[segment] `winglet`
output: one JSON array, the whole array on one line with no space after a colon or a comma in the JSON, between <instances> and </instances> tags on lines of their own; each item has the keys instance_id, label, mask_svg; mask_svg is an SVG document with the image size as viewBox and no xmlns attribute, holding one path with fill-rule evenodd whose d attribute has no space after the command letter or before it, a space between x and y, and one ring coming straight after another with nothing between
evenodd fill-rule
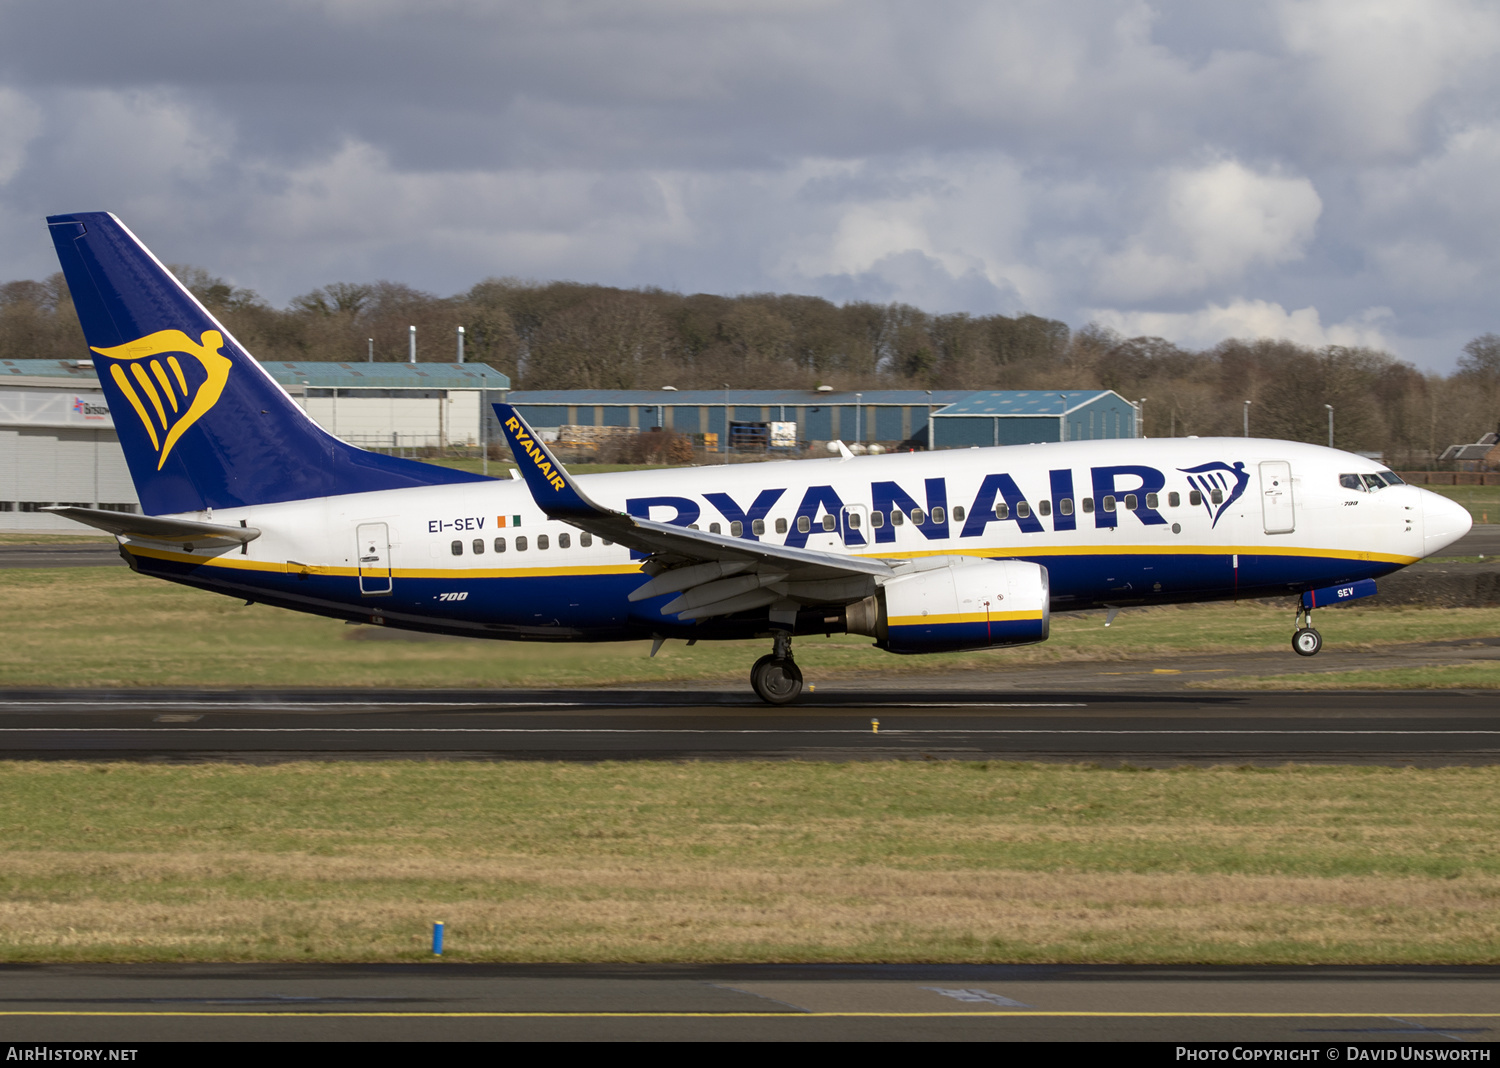
<instances>
[{"instance_id":1,"label":"winglet","mask_svg":"<svg viewBox=\"0 0 1500 1068\"><path fill-rule=\"evenodd\" d=\"M528 425L513 405L494 403L493 408L523 477L537 505L551 518L563 519L613 513L590 500L575 483L572 477Z\"/></svg>"}]
</instances>

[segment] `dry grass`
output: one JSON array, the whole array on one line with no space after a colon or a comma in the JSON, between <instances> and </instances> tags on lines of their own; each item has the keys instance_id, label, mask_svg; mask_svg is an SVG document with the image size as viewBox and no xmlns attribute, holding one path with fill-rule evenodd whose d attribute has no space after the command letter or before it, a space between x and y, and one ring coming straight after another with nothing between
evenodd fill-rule
<instances>
[{"instance_id":1,"label":"dry grass","mask_svg":"<svg viewBox=\"0 0 1500 1068\"><path fill-rule=\"evenodd\" d=\"M450 955L466 960L806 961L810 960L1432 962L1500 960L1500 769L1221 769L1156 772L1003 764L425 764L178 767L0 764L0 960L259 959L396 960L421 958L432 920L448 923Z\"/></svg>"},{"instance_id":2,"label":"dry grass","mask_svg":"<svg viewBox=\"0 0 1500 1068\"><path fill-rule=\"evenodd\" d=\"M10 901L0 906L7 959L289 959L398 960L420 958L432 920L447 923L450 956L465 960L996 960L1077 961L1451 960L1494 959L1500 926L1493 880L1470 877L1452 880L1170 874L908 871L876 865L847 870L539 863L528 859L455 860L132 854L40 854L12 858L6 865L10 877L106 881L125 887L224 883L281 888L272 897L212 890L195 900L145 901L85 893L59 901ZM423 889L445 887L441 902Z\"/></svg>"}]
</instances>

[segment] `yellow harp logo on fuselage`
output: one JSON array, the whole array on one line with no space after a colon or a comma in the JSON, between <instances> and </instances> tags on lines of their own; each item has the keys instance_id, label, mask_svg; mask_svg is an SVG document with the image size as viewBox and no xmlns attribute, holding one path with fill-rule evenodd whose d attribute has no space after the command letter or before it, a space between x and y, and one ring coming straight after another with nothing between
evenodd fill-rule
<instances>
[{"instance_id":1,"label":"yellow harp logo on fuselage","mask_svg":"<svg viewBox=\"0 0 1500 1068\"><path fill-rule=\"evenodd\" d=\"M111 361L108 374L140 418L160 459L156 468L160 471L172 449L183 434L219 401L228 377L232 361L218 352L225 342L220 331L206 330L197 344L181 330L162 330L119 346L91 350ZM206 378L193 389L177 355L181 354L199 362Z\"/></svg>"}]
</instances>

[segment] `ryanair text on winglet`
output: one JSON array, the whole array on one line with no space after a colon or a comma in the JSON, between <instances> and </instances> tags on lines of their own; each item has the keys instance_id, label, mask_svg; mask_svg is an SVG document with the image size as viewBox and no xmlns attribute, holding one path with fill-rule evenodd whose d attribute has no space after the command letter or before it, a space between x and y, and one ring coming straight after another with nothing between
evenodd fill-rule
<instances>
[{"instance_id":1,"label":"ryanair text on winglet","mask_svg":"<svg viewBox=\"0 0 1500 1068\"><path fill-rule=\"evenodd\" d=\"M545 454L523 428L519 420L513 416L506 420L505 427L513 433L517 445L528 454L555 491L561 491L565 485L565 481L561 475L556 472Z\"/></svg>"}]
</instances>

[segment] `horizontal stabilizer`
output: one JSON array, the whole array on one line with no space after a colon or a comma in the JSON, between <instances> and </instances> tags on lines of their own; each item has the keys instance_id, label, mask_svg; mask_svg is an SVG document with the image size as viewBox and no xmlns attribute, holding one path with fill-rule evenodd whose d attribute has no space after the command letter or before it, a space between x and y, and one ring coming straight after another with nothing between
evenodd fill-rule
<instances>
[{"instance_id":1,"label":"horizontal stabilizer","mask_svg":"<svg viewBox=\"0 0 1500 1068\"><path fill-rule=\"evenodd\" d=\"M73 506L48 508L43 510L116 535L173 543L189 544L195 547L225 547L245 544L261 536L259 528L244 526L232 526L150 516Z\"/></svg>"}]
</instances>

